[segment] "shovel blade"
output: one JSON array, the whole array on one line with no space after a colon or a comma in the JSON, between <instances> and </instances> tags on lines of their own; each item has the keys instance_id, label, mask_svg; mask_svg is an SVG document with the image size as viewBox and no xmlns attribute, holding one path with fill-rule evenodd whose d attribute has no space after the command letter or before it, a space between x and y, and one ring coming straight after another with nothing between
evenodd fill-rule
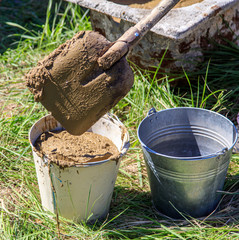
<instances>
[{"instance_id":1,"label":"shovel blade","mask_svg":"<svg viewBox=\"0 0 239 240\"><path fill-rule=\"evenodd\" d=\"M65 129L70 133L74 135L80 135L86 131L98 120L113 107L125 96L132 87L134 78L133 73L125 58L122 58L110 68L108 70L104 70L98 65L97 60L102 53L102 51L110 45L110 42L97 32L89 31L82 31L77 34L70 40L60 46L49 55L39 62L37 66L30 71L26 76L27 86L34 95L35 101L40 101L45 108L50 111L56 120L60 122Z\"/></svg>"}]
</instances>

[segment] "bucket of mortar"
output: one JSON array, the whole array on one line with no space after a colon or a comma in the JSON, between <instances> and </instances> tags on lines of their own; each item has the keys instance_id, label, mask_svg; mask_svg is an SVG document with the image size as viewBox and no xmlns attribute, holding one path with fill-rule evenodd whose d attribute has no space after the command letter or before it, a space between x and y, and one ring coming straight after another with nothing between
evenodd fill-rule
<instances>
[{"instance_id":1,"label":"bucket of mortar","mask_svg":"<svg viewBox=\"0 0 239 240\"><path fill-rule=\"evenodd\" d=\"M110 139L116 146L120 153L119 158L112 160L107 160L66 167L61 167L54 163L48 164L48 160L46 156L40 156L34 147L34 144L37 138L44 132L51 130L63 130L62 126L50 114L42 118L34 124L29 133L29 139L31 144L38 181L42 205L44 210L48 210L68 219L78 222L83 220L86 221L97 220L95 219L103 218L108 214L118 170L122 156L126 153L129 147L129 136L127 131L123 124L113 115L106 114L88 130L106 137Z\"/></svg>"},{"instance_id":2,"label":"bucket of mortar","mask_svg":"<svg viewBox=\"0 0 239 240\"><path fill-rule=\"evenodd\" d=\"M143 152L149 179L153 204L157 210L166 215L175 218L181 218L183 214L189 215L193 217L202 217L208 215L215 209L221 198L220 192L223 188L226 175L232 152L233 147L237 139L237 132L233 123L225 117L217 113L208 110L196 108L175 108L164 110L157 112L154 108L149 111L148 115L140 124L138 128L138 136Z\"/></svg>"}]
</instances>

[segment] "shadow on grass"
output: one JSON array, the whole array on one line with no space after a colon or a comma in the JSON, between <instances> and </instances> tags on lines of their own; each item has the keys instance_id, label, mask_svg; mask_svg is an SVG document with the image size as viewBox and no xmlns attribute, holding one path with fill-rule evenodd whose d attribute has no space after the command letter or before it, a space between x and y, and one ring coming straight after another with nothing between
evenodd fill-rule
<instances>
[{"instance_id":1,"label":"shadow on grass","mask_svg":"<svg viewBox=\"0 0 239 240\"><path fill-rule=\"evenodd\" d=\"M232 226L239 221L239 175L234 175L227 178L225 185L225 190L223 191L222 198L215 212L208 216L199 218L192 218L189 216L185 216L181 219L172 219L162 214L155 209L152 204L150 192L146 192L139 190L124 188L126 187L116 186L114 191L107 223L104 228L108 230L116 230L125 234L130 237L140 229L142 235L146 234L148 228L155 229L162 228L162 226L173 227L183 227L196 226L200 227L207 226L217 227ZM100 227L103 222L96 224ZM137 236L139 236L140 232L137 232Z\"/></svg>"},{"instance_id":2,"label":"shadow on grass","mask_svg":"<svg viewBox=\"0 0 239 240\"><path fill-rule=\"evenodd\" d=\"M9 22L16 23L30 30L37 29L37 25L42 25L45 21L45 15L48 3L48 0L40 0L42 1L34 0L2 0L0 3L0 53L2 53L9 48L13 48L17 47L16 41L20 39L13 34L21 34L25 32L21 29L11 26L7 24Z\"/></svg>"},{"instance_id":3,"label":"shadow on grass","mask_svg":"<svg viewBox=\"0 0 239 240\"><path fill-rule=\"evenodd\" d=\"M13 49L17 47L17 42L21 38L16 34L24 34L24 30L10 25L9 26L8 22L17 24L29 30L30 31L34 30L39 32L40 27L45 23L46 17L46 12L48 5L49 0L2 0L0 3L0 53L4 52L9 48ZM67 3L63 2L60 8L64 9ZM60 0L54 0L53 9L55 4L61 2Z\"/></svg>"}]
</instances>

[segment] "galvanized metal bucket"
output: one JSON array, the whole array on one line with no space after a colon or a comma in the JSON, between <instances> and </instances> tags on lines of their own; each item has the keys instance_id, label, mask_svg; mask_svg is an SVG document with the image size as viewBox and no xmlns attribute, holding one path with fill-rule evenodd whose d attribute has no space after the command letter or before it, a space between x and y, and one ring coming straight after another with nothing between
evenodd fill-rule
<instances>
[{"instance_id":1,"label":"galvanized metal bucket","mask_svg":"<svg viewBox=\"0 0 239 240\"><path fill-rule=\"evenodd\" d=\"M225 179L232 152L233 147L237 140L237 131L233 123L225 117L215 112L203 109L195 108L175 108L163 110L158 112L153 108L149 111L148 115L140 124L138 128L138 137L142 147L151 189L153 203L157 210L173 218L180 218L184 214L194 217L201 217L210 214L216 207L220 200L221 196L219 192L223 189Z\"/></svg>"}]
</instances>

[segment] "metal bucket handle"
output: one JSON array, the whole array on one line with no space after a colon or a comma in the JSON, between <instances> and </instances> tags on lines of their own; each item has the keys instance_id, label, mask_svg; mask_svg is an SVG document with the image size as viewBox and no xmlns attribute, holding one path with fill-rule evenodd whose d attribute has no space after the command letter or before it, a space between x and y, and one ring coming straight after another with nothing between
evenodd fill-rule
<instances>
[{"instance_id":1,"label":"metal bucket handle","mask_svg":"<svg viewBox=\"0 0 239 240\"><path fill-rule=\"evenodd\" d=\"M156 178L157 179L160 184L161 182L159 178L158 174L155 168L150 156L149 156L145 159L147 159L148 165ZM147 115L147 117L148 117L153 114L155 114L157 112L155 108L154 107L150 109ZM152 150L150 149L146 146L143 147L146 149L145 154L149 154L148 155L150 154L147 152L152 152L148 150Z\"/></svg>"},{"instance_id":2,"label":"metal bucket handle","mask_svg":"<svg viewBox=\"0 0 239 240\"><path fill-rule=\"evenodd\" d=\"M158 174L154 166L154 163L152 161L150 156L149 156L145 159L147 159L148 165L156 178L160 184L160 182L161 182L159 178ZM228 147L226 147L221 150L215 153L215 155L219 157L220 156L225 154L229 150ZM153 114L157 113L156 109L154 107L150 109L147 115L147 117L151 116ZM143 146L146 150L144 154L150 155L149 154L148 152L152 152L153 151L146 146Z\"/></svg>"},{"instance_id":3,"label":"metal bucket handle","mask_svg":"<svg viewBox=\"0 0 239 240\"><path fill-rule=\"evenodd\" d=\"M226 154L224 153L228 152L228 147L224 147L223 149L217 152L216 151L216 155L220 156Z\"/></svg>"},{"instance_id":4,"label":"metal bucket handle","mask_svg":"<svg viewBox=\"0 0 239 240\"><path fill-rule=\"evenodd\" d=\"M148 118L149 116L156 113L157 112L155 108L154 107L150 109L147 115Z\"/></svg>"},{"instance_id":5,"label":"metal bucket handle","mask_svg":"<svg viewBox=\"0 0 239 240\"><path fill-rule=\"evenodd\" d=\"M148 151L144 151L144 155L145 154L149 155L144 159L146 159L149 167L160 184L161 182L158 175L158 174L156 170L149 154Z\"/></svg>"},{"instance_id":6,"label":"metal bucket handle","mask_svg":"<svg viewBox=\"0 0 239 240\"><path fill-rule=\"evenodd\" d=\"M151 148L150 150L147 146L144 145L143 147L147 150L143 153L148 155L146 159L147 159L148 165L151 170L158 181L160 184L161 182L159 178L158 174L155 168L150 156L148 152L151 152ZM155 108L154 107L150 109L147 115L147 117L148 117L153 114L155 114L157 112Z\"/></svg>"},{"instance_id":7,"label":"metal bucket handle","mask_svg":"<svg viewBox=\"0 0 239 240\"><path fill-rule=\"evenodd\" d=\"M215 156L219 156L224 155L227 151L228 153L229 148L228 150L228 147L224 147L223 149L213 154L210 155ZM153 114L157 113L156 109L154 107L150 109L147 115L147 117L151 116ZM155 153L155 152L150 149L146 146L144 147L146 147L148 151Z\"/></svg>"}]
</instances>

